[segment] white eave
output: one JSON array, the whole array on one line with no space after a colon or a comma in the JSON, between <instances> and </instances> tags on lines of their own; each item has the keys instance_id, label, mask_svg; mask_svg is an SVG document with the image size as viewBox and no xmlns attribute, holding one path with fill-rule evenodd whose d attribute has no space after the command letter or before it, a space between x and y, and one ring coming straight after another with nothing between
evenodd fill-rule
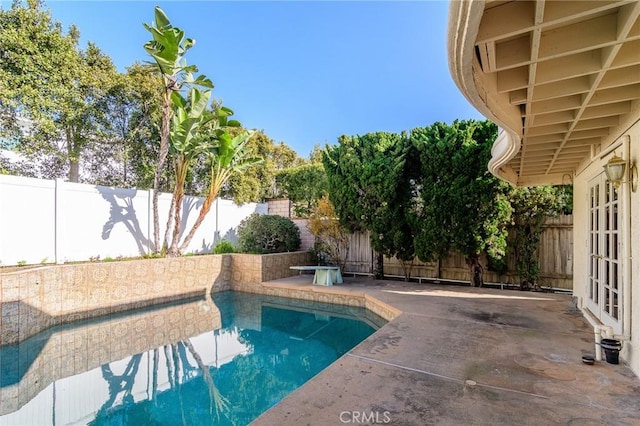
<instances>
[{"instance_id":1,"label":"white eave","mask_svg":"<svg viewBox=\"0 0 640 426\"><path fill-rule=\"evenodd\" d=\"M449 67L454 80L463 94L481 113L501 127L501 131L494 144L489 168L492 173L517 185L530 185L567 183L567 178L590 161L593 155L609 145L640 118L640 2L635 0L603 1L537 1L469 0L450 2L448 41Z\"/></svg>"}]
</instances>

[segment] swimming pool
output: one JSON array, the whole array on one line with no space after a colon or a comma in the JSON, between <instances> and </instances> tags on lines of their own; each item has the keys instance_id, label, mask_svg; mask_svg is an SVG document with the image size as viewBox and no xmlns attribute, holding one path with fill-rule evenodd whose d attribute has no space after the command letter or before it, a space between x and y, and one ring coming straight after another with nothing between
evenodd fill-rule
<instances>
[{"instance_id":1,"label":"swimming pool","mask_svg":"<svg viewBox=\"0 0 640 426\"><path fill-rule=\"evenodd\" d=\"M0 424L81 424L102 425L247 424L366 338L386 321L365 309L246 293L224 292L214 294L213 300L195 300L102 319L52 328L21 343L0 349Z\"/></svg>"}]
</instances>

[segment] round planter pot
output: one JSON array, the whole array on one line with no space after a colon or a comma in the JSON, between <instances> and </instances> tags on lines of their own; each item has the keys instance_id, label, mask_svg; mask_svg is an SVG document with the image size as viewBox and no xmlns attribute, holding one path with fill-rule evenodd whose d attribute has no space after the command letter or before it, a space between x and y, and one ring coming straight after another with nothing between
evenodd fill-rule
<instances>
[{"instance_id":1,"label":"round planter pot","mask_svg":"<svg viewBox=\"0 0 640 426\"><path fill-rule=\"evenodd\" d=\"M621 349L622 345L620 341L615 339L601 339L600 345L604 350L607 363L614 364L619 364L619 353Z\"/></svg>"}]
</instances>

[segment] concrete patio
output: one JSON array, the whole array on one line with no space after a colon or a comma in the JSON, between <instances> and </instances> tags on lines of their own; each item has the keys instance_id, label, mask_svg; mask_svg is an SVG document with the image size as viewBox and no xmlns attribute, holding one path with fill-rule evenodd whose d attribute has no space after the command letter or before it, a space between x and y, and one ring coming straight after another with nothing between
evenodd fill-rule
<instances>
[{"instance_id":1,"label":"concrete patio","mask_svg":"<svg viewBox=\"0 0 640 426\"><path fill-rule=\"evenodd\" d=\"M582 355L595 353L593 331L567 295L374 280L369 278L344 276L344 283L331 289L340 292L366 293L402 311L400 315L256 420L255 425L327 425L360 424L425 425L429 424L462 425L549 425L553 424L605 425L640 425L640 381L624 363L617 365L597 360L594 365L582 364ZM268 287L311 287L313 275L303 275L262 283Z\"/></svg>"}]
</instances>

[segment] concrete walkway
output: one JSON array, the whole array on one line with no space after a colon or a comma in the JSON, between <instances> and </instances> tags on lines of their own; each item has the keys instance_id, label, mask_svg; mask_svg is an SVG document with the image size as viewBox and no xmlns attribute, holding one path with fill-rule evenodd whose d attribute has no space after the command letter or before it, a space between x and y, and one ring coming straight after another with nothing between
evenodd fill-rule
<instances>
[{"instance_id":1,"label":"concrete walkway","mask_svg":"<svg viewBox=\"0 0 640 426\"><path fill-rule=\"evenodd\" d=\"M370 294L404 312L256 420L255 425L310 425L379 424L404 425L640 425L640 381L625 364L613 365L601 360L590 366L582 363L582 354L594 354L593 330L573 306L568 295L399 282L345 277L344 284L336 286L336 290ZM265 284L299 287L309 285L313 277L304 275Z\"/></svg>"}]
</instances>

